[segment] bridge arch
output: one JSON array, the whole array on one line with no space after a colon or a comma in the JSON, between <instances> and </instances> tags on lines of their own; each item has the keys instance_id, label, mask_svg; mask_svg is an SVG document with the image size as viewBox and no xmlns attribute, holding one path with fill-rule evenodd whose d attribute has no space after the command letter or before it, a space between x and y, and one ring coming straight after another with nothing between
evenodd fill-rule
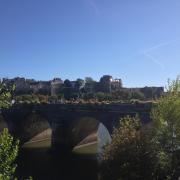
<instances>
[{"instance_id":1,"label":"bridge arch","mask_svg":"<svg viewBox=\"0 0 180 180\"><path fill-rule=\"evenodd\" d=\"M21 130L20 135L20 140L24 147L41 147L41 148L50 146L51 144L52 134L52 130L50 125L47 119L39 114L34 112L30 113L32 114L27 115L21 125L22 132Z\"/></svg>"},{"instance_id":2,"label":"bridge arch","mask_svg":"<svg viewBox=\"0 0 180 180\"><path fill-rule=\"evenodd\" d=\"M69 143L72 148L79 144L80 143L84 140L89 136L92 135L92 138L94 138L98 128L99 122L98 120L92 117L88 116L83 116L85 117L79 117L72 121L72 122L67 132L68 132L68 139ZM94 133L94 137L93 135ZM92 140L94 139L90 139Z\"/></svg>"},{"instance_id":3,"label":"bridge arch","mask_svg":"<svg viewBox=\"0 0 180 180\"><path fill-rule=\"evenodd\" d=\"M97 144L97 151L99 151L99 147L106 142L110 142L110 133L107 127L106 128L106 124L102 124L104 123L100 121L102 120L92 116L82 116L74 119L69 127L68 132L68 137L66 141L68 141L70 149L71 149L87 144ZM106 134L105 135L103 138L102 133Z\"/></svg>"}]
</instances>

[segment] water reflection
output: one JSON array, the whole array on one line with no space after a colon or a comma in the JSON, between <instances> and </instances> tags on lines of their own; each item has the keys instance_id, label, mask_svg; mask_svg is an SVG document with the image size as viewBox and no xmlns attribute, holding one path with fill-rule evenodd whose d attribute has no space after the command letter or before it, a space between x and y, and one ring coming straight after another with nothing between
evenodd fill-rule
<instances>
[{"instance_id":1,"label":"water reflection","mask_svg":"<svg viewBox=\"0 0 180 180\"><path fill-rule=\"evenodd\" d=\"M97 180L97 176L98 170L97 162L94 158L80 155L79 154L77 155L72 153L67 156L56 155L51 153L48 149L25 149L21 150L20 155L18 160L17 177L20 179L24 179L28 177L30 175L36 180L36 179L41 180L71 180L75 179L80 180Z\"/></svg>"},{"instance_id":2,"label":"water reflection","mask_svg":"<svg viewBox=\"0 0 180 180\"><path fill-rule=\"evenodd\" d=\"M32 143L26 144L26 148L23 148L20 152L20 154L17 161L18 165L17 171L16 176L17 174L18 179L25 179L31 175L35 180L76 180L98 180L98 163L97 158L102 151L103 150L103 146L111 141L111 138L109 134L107 129L100 122L97 132L92 134L85 138L83 142L87 142L76 147L72 153L65 156L61 154L55 154L50 151L50 140L44 141L38 141L38 143Z\"/></svg>"}]
</instances>

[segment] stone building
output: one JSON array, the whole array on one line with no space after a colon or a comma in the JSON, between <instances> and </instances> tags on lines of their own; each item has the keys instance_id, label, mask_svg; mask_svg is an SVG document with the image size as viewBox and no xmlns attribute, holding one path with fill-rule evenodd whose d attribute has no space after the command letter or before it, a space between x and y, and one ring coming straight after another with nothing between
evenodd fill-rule
<instances>
[{"instance_id":1,"label":"stone building","mask_svg":"<svg viewBox=\"0 0 180 180\"><path fill-rule=\"evenodd\" d=\"M17 77L13 79L3 78L3 81L2 82L8 86L9 86L15 85L16 89L15 87L15 94L25 94L30 92L30 86L27 82L26 84L26 79L24 78Z\"/></svg>"},{"instance_id":2,"label":"stone building","mask_svg":"<svg viewBox=\"0 0 180 180\"><path fill-rule=\"evenodd\" d=\"M68 90L69 92L69 89L72 94L75 93L79 93L80 91L83 93L95 93L99 92L110 93L121 90L132 93L135 92L139 92L143 94L146 99L152 99L150 98L160 97L164 92L164 88L162 87L154 87L132 88L126 88L122 86L122 80L120 79L113 79L113 77L109 75L103 75L105 76L101 77L99 82L95 81L91 78L87 78L87 80L78 79L77 81L71 81L67 80L70 86ZM4 83L8 86L12 86L14 84L16 87L15 91L15 95L28 94L34 93L35 94L50 95L54 96L59 94L66 85L66 81L63 82L60 78L54 78L53 80L49 81L37 81L33 79L27 79L19 77L17 77L12 79L4 78L2 79L2 83Z\"/></svg>"},{"instance_id":3,"label":"stone building","mask_svg":"<svg viewBox=\"0 0 180 180\"><path fill-rule=\"evenodd\" d=\"M121 79L113 79L113 77L109 75L105 75L102 77L101 78L99 83L100 91L107 93L112 93L110 92L114 91L118 90L122 88L122 83Z\"/></svg>"},{"instance_id":4,"label":"stone building","mask_svg":"<svg viewBox=\"0 0 180 180\"><path fill-rule=\"evenodd\" d=\"M143 94L146 99L159 98L164 92L164 88L162 87L149 87L145 86L147 87L137 88L123 88L127 90L125 91L128 91L132 93L135 92L139 92Z\"/></svg>"},{"instance_id":5,"label":"stone building","mask_svg":"<svg viewBox=\"0 0 180 180\"><path fill-rule=\"evenodd\" d=\"M113 79L111 82L111 90L114 91L118 90L122 88L122 80L120 79Z\"/></svg>"},{"instance_id":6,"label":"stone building","mask_svg":"<svg viewBox=\"0 0 180 180\"><path fill-rule=\"evenodd\" d=\"M30 83L30 88L32 92L32 93L36 94L49 95L51 94L51 88L50 83L51 85L50 81L36 81L32 83Z\"/></svg>"},{"instance_id":7,"label":"stone building","mask_svg":"<svg viewBox=\"0 0 180 180\"><path fill-rule=\"evenodd\" d=\"M61 86L62 88L63 82L60 78L54 78L51 82L51 86L50 84L51 88L51 95L54 96L58 94L60 91Z\"/></svg>"}]
</instances>

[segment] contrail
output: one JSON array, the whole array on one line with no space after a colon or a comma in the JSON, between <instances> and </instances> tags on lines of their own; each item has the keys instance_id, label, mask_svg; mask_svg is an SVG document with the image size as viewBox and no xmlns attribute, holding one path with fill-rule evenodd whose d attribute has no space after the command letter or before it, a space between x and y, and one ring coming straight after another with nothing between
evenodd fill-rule
<instances>
[{"instance_id":1,"label":"contrail","mask_svg":"<svg viewBox=\"0 0 180 180\"><path fill-rule=\"evenodd\" d=\"M143 54L150 59L151 59L151 61L158 65L158 67L159 65L161 69L165 69L164 65L156 58L149 54L150 53L144 52Z\"/></svg>"},{"instance_id":2,"label":"contrail","mask_svg":"<svg viewBox=\"0 0 180 180\"><path fill-rule=\"evenodd\" d=\"M179 38L171 41L160 43L143 51L140 53L142 54L149 58L150 60L159 66L160 66L161 69L164 69L165 68L163 64L156 58L149 53L152 51L158 49L162 47L164 47L176 42L180 40Z\"/></svg>"},{"instance_id":3,"label":"contrail","mask_svg":"<svg viewBox=\"0 0 180 180\"><path fill-rule=\"evenodd\" d=\"M176 40L166 42L160 43L154 46L143 51L144 52L149 52L153 50L157 49L161 47L167 46L171 44L179 41L180 39L174 39Z\"/></svg>"}]
</instances>

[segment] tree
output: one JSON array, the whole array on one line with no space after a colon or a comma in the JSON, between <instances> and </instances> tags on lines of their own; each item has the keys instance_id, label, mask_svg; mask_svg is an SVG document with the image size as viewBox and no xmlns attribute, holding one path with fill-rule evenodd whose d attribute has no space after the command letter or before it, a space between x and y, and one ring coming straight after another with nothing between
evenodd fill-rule
<instances>
[{"instance_id":1,"label":"tree","mask_svg":"<svg viewBox=\"0 0 180 180\"><path fill-rule=\"evenodd\" d=\"M15 97L16 103L25 103L29 104L33 103L37 104L35 103L40 103L40 100L42 100L42 96L44 95L41 95L41 98L39 95L31 94L33 95L25 94L24 95L20 95Z\"/></svg>"},{"instance_id":2,"label":"tree","mask_svg":"<svg viewBox=\"0 0 180 180\"><path fill-rule=\"evenodd\" d=\"M19 145L19 141L15 141L11 135L9 134L8 129L4 129L2 133L0 135L0 179L4 180L8 180L13 179L13 175L15 171L16 167L16 165L14 162L17 156L18 152ZM11 91L15 88L13 87L9 89L4 85L0 83L0 108L8 108L11 104Z\"/></svg>"},{"instance_id":3,"label":"tree","mask_svg":"<svg viewBox=\"0 0 180 180\"><path fill-rule=\"evenodd\" d=\"M94 93L88 92L90 93L84 93L83 95L83 99L86 100L94 99L95 97Z\"/></svg>"},{"instance_id":4,"label":"tree","mask_svg":"<svg viewBox=\"0 0 180 180\"><path fill-rule=\"evenodd\" d=\"M122 100L126 101L130 99L131 93L129 91L125 90L118 90L120 91L116 91L112 93L113 99L118 100Z\"/></svg>"},{"instance_id":5,"label":"tree","mask_svg":"<svg viewBox=\"0 0 180 180\"><path fill-rule=\"evenodd\" d=\"M64 81L64 87L68 88L72 88L71 81L67 79Z\"/></svg>"},{"instance_id":6,"label":"tree","mask_svg":"<svg viewBox=\"0 0 180 180\"><path fill-rule=\"evenodd\" d=\"M11 104L11 96L12 98L11 93L11 92L14 88L15 87L11 87L8 89L5 84L0 83L0 108L8 108Z\"/></svg>"},{"instance_id":7,"label":"tree","mask_svg":"<svg viewBox=\"0 0 180 180\"><path fill-rule=\"evenodd\" d=\"M82 79L77 79L75 83L75 88L74 89L76 93L75 98L76 99L81 97L82 95L83 90L85 83L86 82Z\"/></svg>"},{"instance_id":8,"label":"tree","mask_svg":"<svg viewBox=\"0 0 180 180\"><path fill-rule=\"evenodd\" d=\"M81 90L79 89L82 88L84 84L85 83L83 79L77 79L75 83L75 87L77 90Z\"/></svg>"},{"instance_id":9,"label":"tree","mask_svg":"<svg viewBox=\"0 0 180 180\"><path fill-rule=\"evenodd\" d=\"M131 93L131 99L135 99L142 100L145 98L143 93L139 91L135 91Z\"/></svg>"},{"instance_id":10,"label":"tree","mask_svg":"<svg viewBox=\"0 0 180 180\"><path fill-rule=\"evenodd\" d=\"M2 133L1 135L0 133L0 179L5 180L9 180L13 179L13 175L15 172L17 166L14 162L18 154L19 145L19 141L15 141L11 135L9 134L8 129L4 129Z\"/></svg>"},{"instance_id":11,"label":"tree","mask_svg":"<svg viewBox=\"0 0 180 180\"><path fill-rule=\"evenodd\" d=\"M146 99L152 100L154 96L153 92L153 88L151 87L145 87L144 89L143 87L143 92L144 94Z\"/></svg>"},{"instance_id":12,"label":"tree","mask_svg":"<svg viewBox=\"0 0 180 180\"><path fill-rule=\"evenodd\" d=\"M64 97L66 100L70 100L71 99L72 89L72 84L71 83L67 78L64 82L64 88L63 89Z\"/></svg>"},{"instance_id":13,"label":"tree","mask_svg":"<svg viewBox=\"0 0 180 180\"><path fill-rule=\"evenodd\" d=\"M88 77L86 77L85 80L86 83L93 83L96 82L92 79L94 78Z\"/></svg>"},{"instance_id":14,"label":"tree","mask_svg":"<svg viewBox=\"0 0 180 180\"><path fill-rule=\"evenodd\" d=\"M156 135L157 142L158 141L160 145L161 143L161 147L167 154L171 163L170 164L170 169L169 176L173 179L177 179L180 175L180 122L180 77L177 77L177 79L172 81L168 81L167 91L165 95L161 97L158 101L154 106L152 112L152 117L154 124L154 132Z\"/></svg>"},{"instance_id":15,"label":"tree","mask_svg":"<svg viewBox=\"0 0 180 180\"><path fill-rule=\"evenodd\" d=\"M150 129L141 130L141 125L140 121L138 117L130 117L128 116L120 120L120 124L118 128L115 129L112 136L112 143L106 146L103 155L103 160L101 168L101 172L102 180L141 180L145 179L147 180L158 179L165 179L166 175L165 171L167 170L168 162L168 158L164 152L161 149L154 139L152 133Z\"/></svg>"},{"instance_id":16,"label":"tree","mask_svg":"<svg viewBox=\"0 0 180 180\"><path fill-rule=\"evenodd\" d=\"M105 101L112 100L112 95L109 93L97 92L95 95L95 96L98 100L99 101Z\"/></svg>"}]
</instances>

